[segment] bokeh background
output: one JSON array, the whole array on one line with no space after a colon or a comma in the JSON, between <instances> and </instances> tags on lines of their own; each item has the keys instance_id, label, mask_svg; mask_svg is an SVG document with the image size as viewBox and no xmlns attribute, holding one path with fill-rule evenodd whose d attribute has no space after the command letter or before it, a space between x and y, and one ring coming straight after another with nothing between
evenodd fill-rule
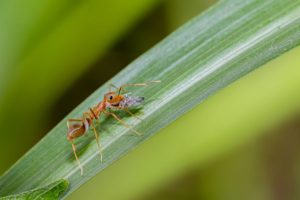
<instances>
[{"instance_id":1,"label":"bokeh background","mask_svg":"<svg viewBox=\"0 0 300 200\"><path fill-rule=\"evenodd\" d=\"M96 0L29 0L25 1L17 0L10 1L0 1L0 134L0 175L37 142L56 124L77 105L100 86L129 63L158 42L181 25L214 4L216 0L174 0L161 1L157 0L112 0L108 1ZM299 157L300 153L300 115L296 111L281 122L270 127L262 136L248 142L217 158L198 165L193 164L182 173L175 174L166 181L146 191L137 192L132 188L123 198L114 194L122 191L113 187L120 177L112 177L111 182L107 182L112 188L105 193L99 189L98 180L110 177L112 172L105 170L103 175L95 178L71 195L68 199L139 199L143 200L172 199L271 199L300 199L300 175L299 171L300 163ZM288 62L293 62L299 58L300 50L289 57ZM156 163L148 163L148 170L143 173L151 173L151 166ZM136 162L147 162L147 157ZM122 177L130 181L132 177ZM118 162L111 168L117 168ZM180 148L173 151L181 152ZM164 146L159 147L163 152Z\"/></svg>"}]
</instances>

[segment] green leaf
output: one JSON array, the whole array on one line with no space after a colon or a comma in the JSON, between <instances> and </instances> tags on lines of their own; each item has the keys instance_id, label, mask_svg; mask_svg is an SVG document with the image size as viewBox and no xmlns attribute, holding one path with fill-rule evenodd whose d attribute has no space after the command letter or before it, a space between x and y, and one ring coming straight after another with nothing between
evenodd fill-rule
<instances>
[{"instance_id":1,"label":"green leaf","mask_svg":"<svg viewBox=\"0 0 300 200\"><path fill-rule=\"evenodd\" d=\"M35 189L18 194L8 196L4 197L0 197L0 200L31 200L35 199L52 200L59 199L60 195L64 193L67 189L69 184L67 180L61 179L41 188Z\"/></svg>"},{"instance_id":2,"label":"green leaf","mask_svg":"<svg viewBox=\"0 0 300 200\"><path fill-rule=\"evenodd\" d=\"M144 135L135 137L131 131L111 119L103 118L97 128L101 135L101 142L104 152L104 159L102 165L97 154L97 148L91 133L89 138L82 138L77 141L80 157L86 173L81 177L69 143L66 139L66 118L81 117L83 112L100 101L104 93L108 90L107 85L101 87L57 125L53 130L0 178L0 194L16 193L39 185L48 183L61 177L67 178L71 184L70 189L66 195L72 192L89 179L158 131L201 102L213 93L277 56L299 44L300 40L300 0L268 0L264 1L256 0L239 0L235 1L221 1L202 15L189 22L127 67L110 80L117 85L126 83L135 83L160 79L162 83L143 88L130 88L130 92L136 95L144 96L146 100L144 107L138 114L142 121L129 117L124 118L127 124L131 124Z\"/></svg>"}]
</instances>

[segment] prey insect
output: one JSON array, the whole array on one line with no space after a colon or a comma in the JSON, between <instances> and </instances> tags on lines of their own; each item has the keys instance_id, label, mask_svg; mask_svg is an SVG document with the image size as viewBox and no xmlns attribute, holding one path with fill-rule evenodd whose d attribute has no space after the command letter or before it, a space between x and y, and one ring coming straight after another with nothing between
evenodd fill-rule
<instances>
[{"instance_id":1,"label":"prey insect","mask_svg":"<svg viewBox=\"0 0 300 200\"><path fill-rule=\"evenodd\" d=\"M84 135L88 132L89 128L92 128L96 140L101 162L102 162L102 153L101 146L99 140L99 135L95 127L94 120L98 120L102 113L108 116L111 116L124 126L130 129L139 136L141 134L131 126L126 123L117 115L112 110L122 110L126 112L130 115L137 118L130 110L132 108L141 105L144 101L144 97L140 97L132 96L126 92L125 88L131 86L147 86L152 83L157 83L161 81L150 81L145 83L125 84L119 87L117 87L112 84L110 84L109 92L104 95L102 100L96 106L89 108L89 110L83 113L82 118L72 118L67 120L67 128L68 126L67 138L70 142L72 146L73 152L81 172L81 175L83 175L83 168L76 152L76 148L74 143L74 139ZM112 92L112 87L116 90Z\"/></svg>"}]
</instances>

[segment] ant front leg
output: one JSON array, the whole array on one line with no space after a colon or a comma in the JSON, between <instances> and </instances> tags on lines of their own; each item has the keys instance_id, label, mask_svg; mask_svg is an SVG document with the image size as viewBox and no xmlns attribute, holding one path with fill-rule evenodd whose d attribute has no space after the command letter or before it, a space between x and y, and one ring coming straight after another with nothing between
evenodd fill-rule
<instances>
[{"instance_id":1,"label":"ant front leg","mask_svg":"<svg viewBox=\"0 0 300 200\"><path fill-rule=\"evenodd\" d=\"M133 117L139 120L143 120L137 116L130 111L128 110L130 109L125 108L123 109L121 110L123 110Z\"/></svg>"},{"instance_id":2,"label":"ant front leg","mask_svg":"<svg viewBox=\"0 0 300 200\"><path fill-rule=\"evenodd\" d=\"M122 120L114 113L106 111L104 111L105 114L110 115L112 116L124 126L127 128L131 129L132 131L138 135L141 135L141 133L137 131L131 126L127 124Z\"/></svg>"},{"instance_id":3,"label":"ant front leg","mask_svg":"<svg viewBox=\"0 0 300 200\"><path fill-rule=\"evenodd\" d=\"M116 107L116 109L125 111L126 112L133 117L139 120L143 120L137 116L130 111L129 109L120 107Z\"/></svg>"}]
</instances>

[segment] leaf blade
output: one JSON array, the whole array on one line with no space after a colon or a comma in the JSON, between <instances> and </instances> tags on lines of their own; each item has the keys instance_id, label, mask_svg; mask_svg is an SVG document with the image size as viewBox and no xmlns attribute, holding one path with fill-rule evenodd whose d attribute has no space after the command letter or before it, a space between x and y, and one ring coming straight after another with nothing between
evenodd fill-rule
<instances>
[{"instance_id":1,"label":"leaf blade","mask_svg":"<svg viewBox=\"0 0 300 200\"><path fill-rule=\"evenodd\" d=\"M66 132L65 119L61 122L38 144L0 179L0 193L14 192L48 182L61 177L68 178L72 184L69 192L73 191L86 181L120 157L134 148L140 143L193 107L201 102L216 91L258 67L266 62L299 44L300 40L300 1L284 1L280 0L268 1L248 0L250 1L222 1L204 14L188 23L134 62L114 77L111 81L118 85L125 83L141 82L158 79L162 80L161 85L144 88L136 88L134 92L149 99L143 109L143 121L139 122L131 118L125 118L127 123L133 124L135 128L142 131L144 135L140 137L129 137L130 130L106 120L101 124L108 129L100 129L104 151L104 161L102 165L97 158L96 144L91 139L80 145L81 159L85 169L85 176L81 178L74 160L73 160L70 146L63 136ZM107 90L105 86L99 89L80 105L66 118L79 116L91 106L96 104ZM32 174L38 173L47 170L47 174L32 178ZM38 160L33 167L20 169L24 166L31 166L30 162L34 159ZM23 176L17 180L13 177L20 172ZM223 10L231 8L231 12L227 13ZM47 155L51 160L50 164L47 158ZM45 163L49 163L46 169Z\"/></svg>"}]
</instances>

